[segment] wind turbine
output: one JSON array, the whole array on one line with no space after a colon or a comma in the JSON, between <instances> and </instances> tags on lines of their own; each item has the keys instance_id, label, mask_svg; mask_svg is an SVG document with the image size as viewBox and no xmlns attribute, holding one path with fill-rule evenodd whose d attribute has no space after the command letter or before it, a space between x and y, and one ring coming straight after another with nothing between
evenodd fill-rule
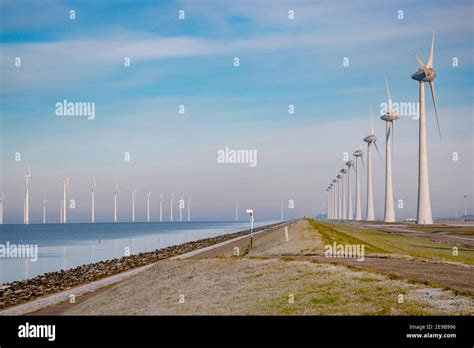
<instances>
[{"instance_id":1,"label":"wind turbine","mask_svg":"<svg viewBox=\"0 0 474 348\"><path fill-rule=\"evenodd\" d=\"M441 134L437 112L435 92L434 79L437 75L433 67L434 35L433 31L431 50L426 66L418 54L416 56L421 68L410 77L419 82L419 162L418 185L417 223L418 224L433 224L430 194L429 179L428 156L427 150L426 127L425 92L425 82L429 82L439 134L441 140Z\"/></svg>"},{"instance_id":2,"label":"wind turbine","mask_svg":"<svg viewBox=\"0 0 474 348\"><path fill-rule=\"evenodd\" d=\"M173 205L174 191L171 195L171 204L170 208L171 206L170 211L170 221L173 222Z\"/></svg>"},{"instance_id":3,"label":"wind turbine","mask_svg":"<svg viewBox=\"0 0 474 348\"><path fill-rule=\"evenodd\" d=\"M150 222L150 199L152 192L148 192L147 195L147 222Z\"/></svg>"},{"instance_id":4,"label":"wind turbine","mask_svg":"<svg viewBox=\"0 0 474 348\"><path fill-rule=\"evenodd\" d=\"M282 199L281 203L280 216L280 221L283 221L284 217L283 210L284 202Z\"/></svg>"},{"instance_id":5,"label":"wind turbine","mask_svg":"<svg viewBox=\"0 0 474 348\"><path fill-rule=\"evenodd\" d=\"M43 201L43 224L47 223L46 222L46 203L48 202L46 198L46 196L44 196Z\"/></svg>"},{"instance_id":6,"label":"wind turbine","mask_svg":"<svg viewBox=\"0 0 474 348\"><path fill-rule=\"evenodd\" d=\"M63 223L67 223L67 207L69 188L69 182L71 178L72 177L65 177L63 181L63 204L62 221Z\"/></svg>"},{"instance_id":7,"label":"wind turbine","mask_svg":"<svg viewBox=\"0 0 474 348\"><path fill-rule=\"evenodd\" d=\"M190 222L191 218L191 212L190 214L191 204L191 198L193 197L189 196L188 200L187 209L187 221Z\"/></svg>"},{"instance_id":8,"label":"wind turbine","mask_svg":"<svg viewBox=\"0 0 474 348\"><path fill-rule=\"evenodd\" d=\"M345 183L345 177L347 172L348 171L344 168L340 170L340 171L342 178L341 183L342 209L342 219L345 220L347 219L347 208L346 203L345 186L344 181Z\"/></svg>"},{"instance_id":9,"label":"wind turbine","mask_svg":"<svg viewBox=\"0 0 474 348\"><path fill-rule=\"evenodd\" d=\"M184 198L184 194L182 194L180 199L179 202L179 218L180 220L178 221L182 222L182 210L184 207L185 203Z\"/></svg>"},{"instance_id":10,"label":"wind turbine","mask_svg":"<svg viewBox=\"0 0 474 348\"><path fill-rule=\"evenodd\" d=\"M372 111L371 109L371 133L362 140L367 143L367 196L366 217L366 221L375 221L374 210L373 192L372 177L372 170L371 149L371 145L374 144L378 153L378 148L376 144L377 138L374 133L374 125Z\"/></svg>"},{"instance_id":11,"label":"wind turbine","mask_svg":"<svg viewBox=\"0 0 474 348\"><path fill-rule=\"evenodd\" d=\"M94 176L91 190L91 222L94 223L95 223L95 196L96 180Z\"/></svg>"},{"instance_id":12,"label":"wind turbine","mask_svg":"<svg viewBox=\"0 0 474 348\"><path fill-rule=\"evenodd\" d=\"M326 203L328 208L327 213L327 219L331 218L330 217L330 186L328 186L326 190L327 194L327 203Z\"/></svg>"},{"instance_id":13,"label":"wind turbine","mask_svg":"<svg viewBox=\"0 0 474 348\"><path fill-rule=\"evenodd\" d=\"M392 149L393 143L394 121L398 119L399 117L393 113L392 106L392 99L387 80L385 75L385 82L388 98L388 109L386 114L380 117L385 122L386 130L386 145L385 178L385 198L384 221L387 223L395 222L395 213L393 197L392 167Z\"/></svg>"},{"instance_id":14,"label":"wind turbine","mask_svg":"<svg viewBox=\"0 0 474 348\"><path fill-rule=\"evenodd\" d=\"M331 181L331 183L329 186L330 190L329 193L329 204L328 209L329 215L329 219L333 219L333 197L334 189L334 185Z\"/></svg>"},{"instance_id":15,"label":"wind turbine","mask_svg":"<svg viewBox=\"0 0 474 348\"><path fill-rule=\"evenodd\" d=\"M4 206L4 202L8 201L6 200L3 191L0 197L0 224L3 224Z\"/></svg>"},{"instance_id":16,"label":"wind turbine","mask_svg":"<svg viewBox=\"0 0 474 348\"><path fill-rule=\"evenodd\" d=\"M160 195L159 208L160 212L159 210L159 217L161 223L163 220L163 210L162 212L163 204L162 200L163 198L163 194L161 191Z\"/></svg>"},{"instance_id":17,"label":"wind turbine","mask_svg":"<svg viewBox=\"0 0 474 348\"><path fill-rule=\"evenodd\" d=\"M342 180L343 176L340 174L339 174L336 176L338 180L337 184L338 188L338 194L337 192L338 198L338 213L337 218L338 220L342 220L343 219L342 212L342 193L343 191L341 186L343 181Z\"/></svg>"},{"instance_id":18,"label":"wind turbine","mask_svg":"<svg viewBox=\"0 0 474 348\"><path fill-rule=\"evenodd\" d=\"M350 160L351 161L346 162L347 170L347 209L346 216L347 220L353 220L352 200L352 193L350 176L350 172L351 166L354 170L353 164L354 166L354 162Z\"/></svg>"},{"instance_id":19,"label":"wind turbine","mask_svg":"<svg viewBox=\"0 0 474 348\"><path fill-rule=\"evenodd\" d=\"M29 188L32 177L30 168L29 163L27 169L27 174L25 174L25 183L26 189L25 187L24 204L24 224L29 224Z\"/></svg>"},{"instance_id":20,"label":"wind turbine","mask_svg":"<svg viewBox=\"0 0 474 348\"><path fill-rule=\"evenodd\" d=\"M353 152L353 156L356 158L355 163L356 180L355 199L355 220L357 221L361 221L362 219L362 213L361 200L360 189L359 168L359 157L361 160L363 164L363 150L359 149Z\"/></svg>"},{"instance_id":21,"label":"wind turbine","mask_svg":"<svg viewBox=\"0 0 474 348\"><path fill-rule=\"evenodd\" d=\"M238 213L239 203L237 199L235 206L235 221L239 221Z\"/></svg>"},{"instance_id":22,"label":"wind turbine","mask_svg":"<svg viewBox=\"0 0 474 348\"><path fill-rule=\"evenodd\" d=\"M115 180L114 198L114 221L116 224L117 220L117 194L119 190L117 180Z\"/></svg>"},{"instance_id":23,"label":"wind turbine","mask_svg":"<svg viewBox=\"0 0 474 348\"><path fill-rule=\"evenodd\" d=\"M132 189L132 221L134 224L135 220L135 202L136 192L140 189Z\"/></svg>"},{"instance_id":24,"label":"wind turbine","mask_svg":"<svg viewBox=\"0 0 474 348\"><path fill-rule=\"evenodd\" d=\"M337 182L338 182L337 178L335 179L333 179L334 190L333 195L333 203L332 201L333 209L333 219L337 219L338 217L338 206L337 202L338 196L338 187Z\"/></svg>"},{"instance_id":25,"label":"wind turbine","mask_svg":"<svg viewBox=\"0 0 474 348\"><path fill-rule=\"evenodd\" d=\"M63 200L61 200L60 207L60 222L62 225L63 221Z\"/></svg>"}]
</instances>

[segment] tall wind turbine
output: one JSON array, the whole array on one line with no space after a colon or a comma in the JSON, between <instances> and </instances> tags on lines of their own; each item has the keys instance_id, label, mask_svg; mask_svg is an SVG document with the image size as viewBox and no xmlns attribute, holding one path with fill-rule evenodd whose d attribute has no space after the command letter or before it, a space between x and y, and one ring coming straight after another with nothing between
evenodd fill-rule
<instances>
[{"instance_id":1,"label":"tall wind turbine","mask_svg":"<svg viewBox=\"0 0 474 348\"><path fill-rule=\"evenodd\" d=\"M191 218L191 198L193 197L189 196L188 198L187 209L187 221L190 222Z\"/></svg>"},{"instance_id":2,"label":"tall wind turbine","mask_svg":"<svg viewBox=\"0 0 474 348\"><path fill-rule=\"evenodd\" d=\"M329 210L328 209L329 213L330 211L329 218L332 219L334 218L333 203L334 185L331 181L330 188L330 193Z\"/></svg>"},{"instance_id":3,"label":"tall wind turbine","mask_svg":"<svg viewBox=\"0 0 474 348\"><path fill-rule=\"evenodd\" d=\"M388 109L386 114L380 117L385 123L386 129L386 145L385 178L385 197L384 220L387 223L395 222L395 213L393 195L392 165L392 149L393 143L394 121L398 119L399 117L393 113L392 106L392 99L387 80L385 75L385 82L388 98Z\"/></svg>"},{"instance_id":4,"label":"tall wind turbine","mask_svg":"<svg viewBox=\"0 0 474 348\"><path fill-rule=\"evenodd\" d=\"M72 177L65 177L63 181L63 206L62 221L63 223L67 223L67 207L69 188L69 182L71 178Z\"/></svg>"},{"instance_id":5,"label":"tall wind turbine","mask_svg":"<svg viewBox=\"0 0 474 348\"><path fill-rule=\"evenodd\" d=\"M132 221L134 224L135 220L135 204L136 192L139 190L137 189L132 189Z\"/></svg>"},{"instance_id":6,"label":"tall wind turbine","mask_svg":"<svg viewBox=\"0 0 474 348\"><path fill-rule=\"evenodd\" d=\"M378 148L376 144L377 138L375 135L373 117L371 110L371 132L368 136L363 139L367 144L367 196L366 217L366 221L375 221L374 210L373 192L372 175L372 170L371 149L371 145L374 144L378 152Z\"/></svg>"},{"instance_id":7,"label":"tall wind turbine","mask_svg":"<svg viewBox=\"0 0 474 348\"><path fill-rule=\"evenodd\" d=\"M359 157L361 160L363 164L363 150L359 149L353 152L353 156L356 158L355 163L356 180L355 195L355 220L357 221L361 221L362 219L362 209L361 202L360 185L359 164Z\"/></svg>"},{"instance_id":8,"label":"tall wind turbine","mask_svg":"<svg viewBox=\"0 0 474 348\"><path fill-rule=\"evenodd\" d=\"M117 194L119 190L117 180L115 180L114 198L114 221L116 224L117 220Z\"/></svg>"},{"instance_id":9,"label":"tall wind turbine","mask_svg":"<svg viewBox=\"0 0 474 348\"><path fill-rule=\"evenodd\" d=\"M94 223L95 223L95 195L96 181L95 177L93 177L93 181L91 189L91 222Z\"/></svg>"},{"instance_id":10,"label":"tall wind turbine","mask_svg":"<svg viewBox=\"0 0 474 348\"><path fill-rule=\"evenodd\" d=\"M333 179L333 185L334 183L332 206L333 204L333 219L337 219L338 217L338 206L337 202L338 196L338 187L337 182L338 182L337 178L335 179Z\"/></svg>"},{"instance_id":11,"label":"tall wind turbine","mask_svg":"<svg viewBox=\"0 0 474 348\"><path fill-rule=\"evenodd\" d=\"M428 156L427 150L426 127L425 92L425 82L428 82L430 86L439 135L441 140L441 134L437 112L435 92L434 79L437 75L433 67L434 35L433 31L431 50L426 66L418 54L415 54L421 68L410 77L419 82L419 162L418 185L417 223L418 224L433 224L430 194L429 179Z\"/></svg>"},{"instance_id":12,"label":"tall wind turbine","mask_svg":"<svg viewBox=\"0 0 474 348\"><path fill-rule=\"evenodd\" d=\"M4 202L7 201L5 198L3 191L0 197L0 224L3 224L4 208Z\"/></svg>"},{"instance_id":13,"label":"tall wind turbine","mask_svg":"<svg viewBox=\"0 0 474 348\"><path fill-rule=\"evenodd\" d=\"M342 219L345 220L347 219L347 212L346 199L345 188L345 184L344 184L347 171L345 168L344 168L340 170L340 172L342 177L341 184L342 207Z\"/></svg>"},{"instance_id":14,"label":"tall wind turbine","mask_svg":"<svg viewBox=\"0 0 474 348\"><path fill-rule=\"evenodd\" d=\"M60 207L60 222L62 225L63 221L63 204L64 200L61 200Z\"/></svg>"},{"instance_id":15,"label":"tall wind turbine","mask_svg":"<svg viewBox=\"0 0 474 348\"><path fill-rule=\"evenodd\" d=\"M159 219L161 223L163 220L163 194L161 191L160 195L159 208Z\"/></svg>"},{"instance_id":16,"label":"tall wind turbine","mask_svg":"<svg viewBox=\"0 0 474 348\"><path fill-rule=\"evenodd\" d=\"M147 195L147 222L150 222L150 199L152 192L148 192Z\"/></svg>"},{"instance_id":17,"label":"tall wind turbine","mask_svg":"<svg viewBox=\"0 0 474 348\"><path fill-rule=\"evenodd\" d=\"M43 224L47 223L46 222L46 203L48 202L46 198L46 196L44 196L43 201Z\"/></svg>"},{"instance_id":18,"label":"tall wind turbine","mask_svg":"<svg viewBox=\"0 0 474 348\"><path fill-rule=\"evenodd\" d=\"M342 212L342 191L343 193L342 186L342 180L343 176L340 174L339 174L336 176L338 180L337 184L338 188L338 213L337 218L338 220L342 220L343 219Z\"/></svg>"},{"instance_id":19,"label":"tall wind turbine","mask_svg":"<svg viewBox=\"0 0 474 348\"><path fill-rule=\"evenodd\" d=\"M29 224L29 188L32 177L29 164L28 165L27 170L27 174L25 174L25 183L26 189L25 187L24 204L24 224Z\"/></svg>"},{"instance_id":20,"label":"tall wind turbine","mask_svg":"<svg viewBox=\"0 0 474 348\"><path fill-rule=\"evenodd\" d=\"M353 220L352 198L352 192L350 176L350 171L351 167L354 169L353 167L354 163L353 161L348 161L347 163L346 161L347 171L347 213L346 211L347 217L346 215L347 220Z\"/></svg>"},{"instance_id":21,"label":"tall wind turbine","mask_svg":"<svg viewBox=\"0 0 474 348\"><path fill-rule=\"evenodd\" d=\"M280 212L280 221L283 221L284 217L283 206L284 208L284 202L282 199L281 203Z\"/></svg>"},{"instance_id":22,"label":"tall wind turbine","mask_svg":"<svg viewBox=\"0 0 474 348\"><path fill-rule=\"evenodd\" d=\"M328 186L326 190L327 194L327 198L326 202L327 206L327 219L330 219L330 186Z\"/></svg>"},{"instance_id":23,"label":"tall wind turbine","mask_svg":"<svg viewBox=\"0 0 474 348\"><path fill-rule=\"evenodd\" d=\"M170 204L171 202L170 209L170 221L173 222L173 205L174 191L171 195Z\"/></svg>"}]
</instances>

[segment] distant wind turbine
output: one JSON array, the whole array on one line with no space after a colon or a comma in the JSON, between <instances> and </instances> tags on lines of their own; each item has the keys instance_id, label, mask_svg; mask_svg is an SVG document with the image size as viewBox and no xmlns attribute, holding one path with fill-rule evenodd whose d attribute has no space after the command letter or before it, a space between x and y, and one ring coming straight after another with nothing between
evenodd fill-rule
<instances>
[{"instance_id":1,"label":"distant wind turbine","mask_svg":"<svg viewBox=\"0 0 474 348\"><path fill-rule=\"evenodd\" d=\"M29 224L29 188L32 177L30 168L29 163L27 169L27 174L25 174L25 183L26 189L25 187L24 206L24 224Z\"/></svg>"},{"instance_id":2,"label":"distant wind turbine","mask_svg":"<svg viewBox=\"0 0 474 348\"><path fill-rule=\"evenodd\" d=\"M374 208L373 192L372 173L371 147L372 143L376 148L378 153L378 148L376 143L377 139L375 135L373 117L371 109L371 133L362 140L367 143L367 196L366 217L366 221L375 221Z\"/></svg>"},{"instance_id":3,"label":"distant wind turbine","mask_svg":"<svg viewBox=\"0 0 474 348\"><path fill-rule=\"evenodd\" d=\"M96 181L95 177L93 177L93 181L91 189L91 222L94 223L95 223L95 195Z\"/></svg>"},{"instance_id":4,"label":"distant wind turbine","mask_svg":"<svg viewBox=\"0 0 474 348\"><path fill-rule=\"evenodd\" d=\"M338 217L338 187L337 183L338 181L336 177L335 179L333 179L333 200L333 219L337 219Z\"/></svg>"},{"instance_id":5,"label":"distant wind turbine","mask_svg":"<svg viewBox=\"0 0 474 348\"><path fill-rule=\"evenodd\" d=\"M160 195L159 208L159 219L161 223L163 220L163 194L161 191Z\"/></svg>"},{"instance_id":6,"label":"distant wind turbine","mask_svg":"<svg viewBox=\"0 0 474 348\"><path fill-rule=\"evenodd\" d=\"M134 224L135 220L135 204L136 192L140 189L132 189L132 221Z\"/></svg>"},{"instance_id":7,"label":"distant wind turbine","mask_svg":"<svg viewBox=\"0 0 474 348\"><path fill-rule=\"evenodd\" d=\"M284 202L282 199L281 203L280 212L280 221L283 221L284 219L283 206L284 208Z\"/></svg>"},{"instance_id":8,"label":"distant wind turbine","mask_svg":"<svg viewBox=\"0 0 474 348\"><path fill-rule=\"evenodd\" d=\"M173 205L174 191L171 195L170 204L171 202L170 209L170 221L173 222Z\"/></svg>"},{"instance_id":9,"label":"distant wind turbine","mask_svg":"<svg viewBox=\"0 0 474 348\"><path fill-rule=\"evenodd\" d=\"M239 205L239 201L237 199L235 206L235 221L239 221L238 212Z\"/></svg>"},{"instance_id":10,"label":"distant wind turbine","mask_svg":"<svg viewBox=\"0 0 474 348\"><path fill-rule=\"evenodd\" d=\"M114 198L114 221L116 224L117 220L117 194L119 190L117 180L115 180Z\"/></svg>"},{"instance_id":11,"label":"distant wind turbine","mask_svg":"<svg viewBox=\"0 0 474 348\"><path fill-rule=\"evenodd\" d=\"M62 221L63 223L67 223L67 207L69 188L69 182L71 179L71 177L65 177L63 181L63 204Z\"/></svg>"},{"instance_id":12,"label":"distant wind turbine","mask_svg":"<svg viewBox=\"0 0 474 348\"><path fill-rule=\"evenodd\" d=\"M343 178L341 174L340 174L336 176L338 180L337 184L338 188L338 214L337 218L338 220L342 220L343 219L342 212L342 192L343 194L342 185L342 178Z\"/></svg>"},{"instance_id":13,"label":"distant wind turbine","mask_svg":"<svg viewBox=\"0 0 474 348\"><path fill-rule=\"evenodd\" d=\"M354 161L348 161L346 162L347 170L347 204L346 219L349 220L353 220L352 197L352 192L350 176L350 168L354 169L353 164L354 166Z\"/></svg>"},{"instance_id":14,"label":"distant wind turbine","mask_svg":"<svg viewBox=\"0 0 474 348\"><path fill-rule=\"evenodd\" d=\"M179 221L182 222L182 210L184 207L185 203L184 198L184 194L182 194L180 199L179 202Z\"/></svg>"},{"instance_id":15,"label":"distant wind turbine","mask_svg":"<svg viewBox=\"0 0 474 348\"><path fill-rule=\"evenodd\" d=\"M147 222L150 222L150 199L152 192L148 192L147 195Z\"/></svg>"},{"instance_id":16,"label":"distant wind turbine","mask_svg":"<svg viewBox=\"0 0 474 348\"><path fill-rule=\"evenodd\" d=\"M7 201L5 197L3 191L0 197L0 224L3 224L4 208L4 202L6 202Z\"/></svg>"},{"instance_id":17,"label":"distant wind turbine","mask_svg":"<svg viewBox=\"0 0 474 348\"><path fill-rule=\"evenodd\" d=\"M355 197L355 220L357 221L361 221L362 219L362 209L361 202L360 185L359 164L359 157L361 160L363 164L363 151L360 149L353 152L353 156L356 158L355 163L356 180Z\"/></svg>"},{"instance_id":18,"label":"distant wind turbine","mask_svg":"<svg viewBox=\"0 0 474 348\"><path fill-rule=\"evenodd\" d=\"M44 196L43 201L43 224L47 223L46 222L46 203L48 202L46 198L46 196Z\"/></svg>"},{"instance_id":19,"label":"distant wind turbine","mask_svg":"<svg viewBox=\"0 0 474 348\"><path fill-rule=\"evenodd\" d=\"M341 186L342 206L342 218L343 220L347 220L347 207L346 202L345 183L345 179L347 171L348 170L344 168L340 170L340 171L342 178L341 182Z\"/></svg>"},{"instance_id":20,"label":"distant wind turbine","mask_svg":"<svg viewBox=\"0 0 474 348\"><path fill-rule=\"evenodd\" d=\"M431 50L426 66L418 54L415 54L421 68L410 77L419 82L419 162L418 185L417 224L433 224L430 194L429 179L428 156L427 150L426 127L425 92L425 82L429 83L431 91L440 140L441 140L441 132L437 112L434 81L437 74L433 67L434 37L433 31Z\"/></svg>"},{"instance_id":21,"label":"distant wind turbine","mask_svg":"<svg viewBox=\"0 0 474 348\"><path fill-rule=\"evenodd\" d=\"M388 223L395 222L395 213L393 195L392 165L392 151L393 143L394 123L399 117L393 113L392 106L392 99L387 80L385 75L385 82L388 98L388 109L386 114L380 117L385 122L386 130L386 150L385 173L385 199L384 218L384 222Z\"/></svg>"},{"instance_id":22,"label":"distant wind turbine","mask_svg":"<svg viewBox=\"0 0 474 348\"><path fill-rule=\"evenodd\" d=\"M187 210L187 221L190 222L191 218L191 197L190 195L188 199Z\"/></svg>"}]
</instances>

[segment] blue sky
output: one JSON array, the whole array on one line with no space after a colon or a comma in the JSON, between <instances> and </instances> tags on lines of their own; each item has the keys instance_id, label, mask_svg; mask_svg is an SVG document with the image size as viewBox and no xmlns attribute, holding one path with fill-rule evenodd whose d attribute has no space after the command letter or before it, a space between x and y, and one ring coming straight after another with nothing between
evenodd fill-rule
<instances>
[{"instance_id":1,"label":"blue sky","mask_svg":"<svg viewBox=\"0 0 474 348\"><path fill-rule=\"evenodd\" d=\"M130 187L140 187L137 218L144 219L145 192L152 190L156 209L159 192L192 195L195 218L227 219L232 217L234 203L237 198L243 206L252 206L261 218L277 218L281 200L295 199L295 209L287 210L287 216L311 215L322 210L326 185L343 165L342 154L357 149L370 127L369 105L377 112L386 98L382 75L386 73L395 102L417 102L419 85L409 77L418 67L414 52L427 59L432 31L436 31L435 51L436 87L443 141L438 140L431 102L427 99L432 197L434 216L448 216L463 208L462 194L469 194L472 207L473 139L473 6L471 1L337 1L100 1L1 1L1 190L6 194L5 221L13 222L22 220L23 175L29 162L33 173L30 199L32 220L40 220L42 195L48 196L52 220L58 218L63 176L71 176L71 195L79 204L70 214L71 221L86 221L90 211L89 187L93 176L97 177L97 208L99 219L110 220L113 183L116 177L122 189L119 204L121 220L130 219ZM397 123L394 154L395 198L405 200L405 209L396 212L401 217L414 216L416 206L417 122L408 117ZM224 165L216 163L216 151L227 146L238 149L257 149L258 164L255 169L244 165ZM56 117L54 105L63 100L96 103L96 119ZM374 160L376 216L383 214L383 158ZM380 150L384 150L383 121L375 120ZM123 152L131 152L132 161L127 163L122 160ZM296 114L288 115L288 104L295 104ZM22 57L22 67L14 67L15 57ZM131 67L123 67L124 57L131 57ZM187 107L184 115L177 114L180 103ZM233 57L240 57L240 68L233 67ZM14 160L15 151L23 154L21 163ZM69 20L69 10L76 10L76 20ZM288 10L295 10L295 20L288 20ZM459 162L452 162L452 152L459 153ZM178 18L179 10L185 10L185 21ZM343 67L343 57L349 57L349 67ZM452 66L454 56L459 60L459 67ZM404 19L397 19L399 9L403 11Z\"/></svg>"}]
</instances>

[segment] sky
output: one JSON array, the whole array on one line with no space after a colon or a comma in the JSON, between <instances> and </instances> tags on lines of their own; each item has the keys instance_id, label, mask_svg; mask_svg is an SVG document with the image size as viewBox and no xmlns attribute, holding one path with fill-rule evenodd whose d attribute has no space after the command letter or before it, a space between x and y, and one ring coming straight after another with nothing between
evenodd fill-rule
<instances>
[{"instance_id":1,"label":"sky","mask_svg":"<svg viewBox=\"0 0 474 348\"><path fill-rule=\"evenodd\" d=\"M245 208L254 208L256 220L279 219L282 200L286 218L313 216L326 210L326 187L344 165L344 154L366 146L361 139L370 133L371 107L381 156L373 155L375 214L378 219L383 217L385 124L378 116L387 97L383 79L386 74L394 103L418 103L418 83L409 77L418 69L415 52L427 61L433 30L435 34L434 68L438 73L435 84L442 139L438 136L430 94L426 91L431 196L434 218L446 217L464 213L463 195L467 193L468 209L473 213L474 175L473 41L474 6L472 1L157 1L1 1L0 72L0 191L5 193L4 223L22 222L26 169L31 166L30 206L31 222L41 222L43 196L47 198L48 221L58 221L64 177L71 176L69 196L77 204L68 213L71 223L90 220L92 178L96 176L96 220L109 222L113 216L113 188L116 179L120 188L118 200L120 222L131 220L131 188L137 188L137 220L145 220L146 192L152 192L152 219L157 219L159 194L164 192L164 215L169 216L169 196L174 192L176 205L179 196L192 197L192 218L198 220L233 220L236 200L240 201L240 218L245 219ZM418 149L418 121L409 113L395 123L393 168L395 201L403 200L403 208L395 209L398 219L416 216ZM95 118L57 116L56 104L65 101L95 103ZM217 162L217 152L224 148L257 151L257 165ZM365 208L365 173L362 173L362 203ZM289 114L289 105L294 105L294 114ZM130 161L124 161L125 152L130 154Z\"/></svg>"}]
</instances>

